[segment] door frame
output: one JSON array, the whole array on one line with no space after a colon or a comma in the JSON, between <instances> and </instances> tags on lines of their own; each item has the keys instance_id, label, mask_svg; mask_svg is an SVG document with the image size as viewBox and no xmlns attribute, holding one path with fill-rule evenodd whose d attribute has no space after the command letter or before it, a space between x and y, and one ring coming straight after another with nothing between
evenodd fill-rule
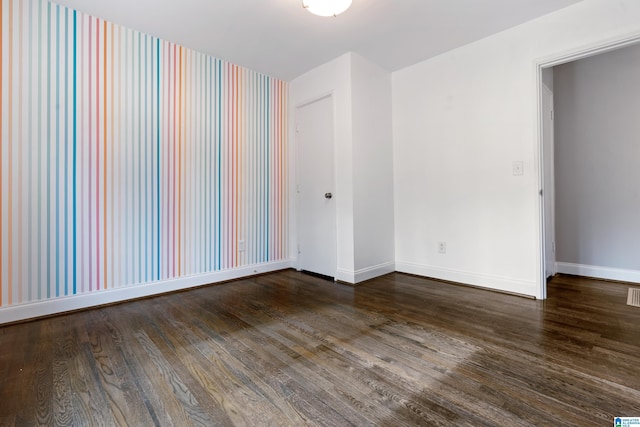
<instances>
[{"instance_id":1,"label":"door frame","mask_svg":"<svg viewBox=\"0 0 640 427\"><path fill-rule=\"evenodd\" d=\"M543 176L542 196L544 229L543 239L544 261L544 276L545 282L548 277L547 271L550 271L553 276L557 273L556 262L555 239L556 241L555 222L555 138L554 134L555 126L554 117L551 121L552 133L550 142L544 142L544 126L541 127L542 137L542 150L541 157L543 164L542 172ZM551 99L551 110L552 118L555 110L554 103L554 91L542 83L541 92L542 97L547 92ZM553 264L550 268L546 265L548 258L546 251L547 249L547 237L552 240ZM549 164L544 163L547 155L551 159ZM544 219L548 214L551 219L548 224ZM540 115L549 113L542 110ZM546 153L545 147L549 149L550 153ZM549 178L548 183L546 179L547 175ZM544 117L542 123L544 125Z\"/></svg>"},{"instance_id":2,"label":"door frame","mask_svg":"<svg viewBox=\"0 0 640 427\"><path fill-rule=\"evenodd\" d=\"M333 203L334 227L333 232L335 236L336 247L334 248L335 264L335 270L333 274L334 281L337 279L338 261L338 227L337 200L339 196L337 189L338 185L336 170L336 160L335 156L336 150L336 99L334 91L332 90L317 95L313 97L300 102L295 105L294 125L295 145L295 163L296 167L295 174L295 181L296 187L295 196L296 227L295 264L297 272L302 270L300 259L300 244L301 208L299 192L300 180L301 173L300 168L300 143L298 133L299 112L301 108L322 100L326 98L330 98L332 110L332 140L331 144L333 164L332 166L333 190L333 199L336 201Z\"/></svg>"},{"instance_id":3,"label":"door frame","mask_svg":"<svg viewBox=\"0 0 640 427\"><path fill-rule=\"evenodd\" d=\"M542 99L543 93L542 72L543 68L549 68L559 65L640 43L640 33L636 32L625 36L600 40L587 45L534 60L534 79L536 99L535 114L535 134L537 163L538 185L537 210L538 225L537 272L536 278L537 290L536 299L547 299L547 289L545 264L546 260L545 253L545 226L544 222L545 206L541 192L544 187L544 180L545 164L543 154L543 134Z\"/></svg>"}]
</instances>

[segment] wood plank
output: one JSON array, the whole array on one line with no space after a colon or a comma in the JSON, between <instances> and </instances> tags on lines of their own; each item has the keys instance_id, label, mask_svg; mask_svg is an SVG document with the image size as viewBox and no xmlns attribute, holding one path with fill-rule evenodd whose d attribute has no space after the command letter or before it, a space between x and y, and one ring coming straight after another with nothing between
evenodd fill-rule
<instances>
[{"instance_id":1,"label":"wood plank","mask_svg":"<svg viewBox=\"0 0 640 427\"><path fill-rule=\"evenodd\" d=\"M464 426L611 425L614 416L640 416L640 309L626 306L627 284L559 275L548 284L548 300L543 302L396 273L372 280L354 289L289 270L218 285L0 328L0 425L286 425L451 425Z\"/></svg>"}]
</instances>

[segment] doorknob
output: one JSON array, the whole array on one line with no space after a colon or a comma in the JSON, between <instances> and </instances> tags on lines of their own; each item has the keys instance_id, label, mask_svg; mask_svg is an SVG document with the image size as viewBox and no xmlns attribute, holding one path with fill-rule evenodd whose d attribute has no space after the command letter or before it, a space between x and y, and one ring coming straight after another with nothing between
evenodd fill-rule
<instances>
[{"instance_id":1,"label":"doorknob","mask_svg":"<svg viewBox=\"0 0 640 427\"><path fill-rule=\"evenodd\" d=\"M325 198L327 199L331 199L332 197L332 193L325 193Z\"/></svg>"}]
</instances>

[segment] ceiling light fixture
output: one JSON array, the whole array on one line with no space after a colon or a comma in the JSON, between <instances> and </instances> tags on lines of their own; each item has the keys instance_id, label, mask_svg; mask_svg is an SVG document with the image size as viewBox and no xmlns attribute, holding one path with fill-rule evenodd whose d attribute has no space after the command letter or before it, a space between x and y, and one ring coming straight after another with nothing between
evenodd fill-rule
<instances>
[{"instance_id":1,"label":"ceiling light fixture","mask_svg":"<svg viewBox=\"0 0 640 427\"><path fill-rule=\"evenodd\" d=\"M313 14L326 17L339 15L345 11L351 6L352 0L302 0L303 7Z\"/></svg>"}]
</instances>

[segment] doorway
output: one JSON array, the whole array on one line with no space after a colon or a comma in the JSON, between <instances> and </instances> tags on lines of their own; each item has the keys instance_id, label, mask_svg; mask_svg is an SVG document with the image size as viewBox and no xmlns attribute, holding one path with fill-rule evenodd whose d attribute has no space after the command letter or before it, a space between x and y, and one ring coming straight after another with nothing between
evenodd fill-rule
<instances>
[{"instance_id":1,"label":"doorway","mask_svg":"<svg viewBox=\"0 0 640 427\"><path fill-rule=\"evenodd\" d=\"M296 116L296 136L298 155L298 269L332 278L336 277L337 261L336 213L335 198L334 155L334 120L333 97L329 95L297 107Z\"/></svg>"},{"instance_id":2,"label":"doorway","mask_svg":"<svg viewBox=\"0 0 640 427\"><path fill-rule=\"evenodd\" d=\"M543 82L543 69L575 61L640 43L640 35L635 35L610 42L604 44L602 42L596 43L589 47L563 53L551 58L547 58L536 63L536 82L538 95L536 112L537 116L538 152L538 179L540 191L539 204L539 238L538 279L539 290L536 298L545 299L547 295L547 278L551 270L555 274L558 263L556 259L555 240L554 201L546 196L545 190L549 190L548 197L553 197L555 182L548 183L549 176L553 180L554 167L553 156L553 141L551 147L547 147L545 131L545 112L548 94L545 93L545 86Z\"/></svg>"}]
</instances>

